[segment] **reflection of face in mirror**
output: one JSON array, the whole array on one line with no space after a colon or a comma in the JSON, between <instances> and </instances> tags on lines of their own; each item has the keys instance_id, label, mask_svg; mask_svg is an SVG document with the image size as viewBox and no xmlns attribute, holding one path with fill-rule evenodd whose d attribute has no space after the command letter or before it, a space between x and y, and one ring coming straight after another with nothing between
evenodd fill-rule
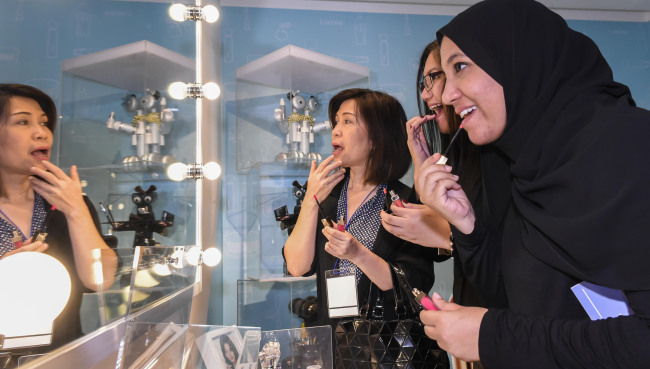
<instances>
[{"instance_id":1,"label":"reflection of face in mirror","mask_svg":"<svg viewBox=\"0 0 650 369\"><path fill-rule=\"evenodd\" d=\"M117 262L114 252L104 243L100 234L100 225L92 204L83 194L79 174L75 165L67 172L49 162L57 114L55 104L49 96L37 88L19 84L0 84L0 258L5 259L25 253L46 253L62 264L72 280L72 291L68 292L70 297L62 313L55 319L52 334L52 341L32 342L17 347L38 346L30 350L35 353L47 352L81 336L80 307L83 293L97 290L100 284L104 287L112 284ZM94 264L93 249L101 249L108 261L100 268ZM41 270L34 270L34 274L47 279L53 276ZM102 269L106 274L103 279L96 272ZM12 302L12 296L2 296Z\"/></svg>"},{"instance_id":2,"label":"reflection of face in mirror","mask_svg":"<svg viewBox=\"0 0 650 369\"><path fill-rule=\"evenodd\" d=\"M227 369L234 369L238 359L239 355L236 349L231 340L228 336L224 335L221 339L221 347L223 356L225 360Z\"/></svg>"}]
</instances>

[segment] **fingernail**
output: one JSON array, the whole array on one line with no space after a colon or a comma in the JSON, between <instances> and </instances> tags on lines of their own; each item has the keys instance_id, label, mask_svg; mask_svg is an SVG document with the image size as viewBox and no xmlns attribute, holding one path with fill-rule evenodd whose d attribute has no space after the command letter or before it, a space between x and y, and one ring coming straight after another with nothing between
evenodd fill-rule
<instances>
[{"instance_id":1,"label":"fingernail","mask_svg":"<svg viewBox=\"0 0 650 369\"><path fill-rule=\"evenodd\" d=\"M434 292L433 297L438 299L442 299L442 297L436 292Z\"/></svg>"}]
</instances>

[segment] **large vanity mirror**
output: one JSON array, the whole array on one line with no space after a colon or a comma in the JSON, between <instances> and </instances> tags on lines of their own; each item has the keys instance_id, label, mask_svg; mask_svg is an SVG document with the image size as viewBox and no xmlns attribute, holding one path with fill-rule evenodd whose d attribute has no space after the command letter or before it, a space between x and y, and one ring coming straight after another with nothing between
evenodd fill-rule
<instances>
[{"instance_id":1,"label":"large vanity mirror","mask_svg":"<svg viewBox=\"0 0 650 369\"><path fill-rule=\"evenodd\" d=\"M50 1L28 0L3 0L0 6L0 83L21 83L39 88L55 100L58 116L50 161L67 171L73 164L78 167L83 189L97 211L104 240L114 247L120 260L113 283L97 292L89 291L84 295L80 313L83 333L87 335L133 312L129 300L142 298L137 309L164 296L136 296L128 291L136 272L144 272L138 276L140 285L172 283L175 291L194 282L194 274L186 280L169 282L169 276L133 266L133 260L170 260L176 248L201 245L204 237L201 231L201 194L204 190L199 180L172 181L166 171L171 163L201 163L201 140L202 110L200 99L177 100L171 97L167 87L173 82L201 82L200 34L194 22L177 22L169 16L171 1L65 0ZM134 247L160 245L162 251L150 253L147 249ZM34 276L48 278L39 270L34 270ZM11 300L3 297L4 304Z\"/></svg>"}]
</instances>

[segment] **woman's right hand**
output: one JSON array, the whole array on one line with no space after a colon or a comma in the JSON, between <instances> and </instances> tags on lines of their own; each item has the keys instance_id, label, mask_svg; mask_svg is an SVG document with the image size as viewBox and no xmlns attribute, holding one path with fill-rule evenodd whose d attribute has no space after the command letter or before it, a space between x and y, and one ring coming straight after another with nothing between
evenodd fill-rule
<instances>
[{"instance_id":1,"label":"woman's right hand","mask_svg":"<svg viewBox=\"0 0 650 369\"><path fill-rule=\"evenodd\" d=\"M436 164L442 155L437 153L424 161L419 171L416 175L417 180L415 184L416 190L420 197L421 202L436 211L451 224L467 235L473 231L475 219L475 215L471 204L469 200L458 182L458 176L451 173L451 166Z\"/></svg>"},{"instance_id":2,"label":"woman's right hand","mask_svg":"<svg viewBox=\"0 0 650 369\"><path fill-rule=\"evenodd\" d=\"M417 204L404 203L404 208L393 205L391 206L392 214L389 214L383 211L380 214L382 220L382 224L387 231L404 240L426 247L450 249L450 228L448 222L432 209L425 205Z\"/></svg>"},{"instance_id":3,"label":"woman's right hand","mask_svg":"<svg viewBox=\"0 0 650 369\"><path fill-rule=\"evenodd\" d=\"M37 241L27 244L23 244L20 248L10 251L4 254L0 259L22 252L43 252L47 250L49 246L48 244L41 241Z\"/></svg>"},{"instance_id":4,"label":"woman's right hand","mask_svg":"<svg viewBox=\"0 0 650 369\"><path fill-rule=\"evenodd\" d=\"M311 167L308 180L307 191L305 195L305 199L310 199L315 196L319 202L324 200L335 186L344 178L345 169L341 168L342 162L340 161L334 161L334 156L332 155L322 161L317 167L315 161L311 161Z\"/></svg>"},{"instance_id":5,"label":"woman's right hand","mask_svg":"<svg viewBox=\"0 0 650 369\"><path fill-rule=\"evenodd\" d=\"M427 143L422 126L425 122L435 118L435 114L427 115L423 117L417 116L412 118L406 122L406 129L408 138L407 143L414 165L415 170L417 171L422 163L431 155L429 151Z\"/></svg>"}]
</instances>

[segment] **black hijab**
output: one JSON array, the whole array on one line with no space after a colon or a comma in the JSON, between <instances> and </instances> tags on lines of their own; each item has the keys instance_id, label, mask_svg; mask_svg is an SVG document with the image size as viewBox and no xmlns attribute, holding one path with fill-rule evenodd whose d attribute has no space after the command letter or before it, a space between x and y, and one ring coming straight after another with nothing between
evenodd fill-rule
<instances>
[{"instance_id":1,"label":"black hijab","mask_svg":"<svg viewBox=\"0 0 650 369\"><path fill-rule=\"evenodd\" d=\"M650 226L650 176L647 163L650 151L647 141L650 136L650 112L636 107L627 87L614 81L610 67L592 40L582 34L570 29L562 18L533 0L485 0L460 14L438 32L439 42L446 35L473 61L503 87L507 114L506 126L503 135L496 142L482 147L483 200L473 204L482 218L493 225L500 225L509 206L513 204L520 219L519 236L526 248L540 260L578 279L625 290L650 289L650 243L646 227Z\"/></svg>"}]
</instances>

